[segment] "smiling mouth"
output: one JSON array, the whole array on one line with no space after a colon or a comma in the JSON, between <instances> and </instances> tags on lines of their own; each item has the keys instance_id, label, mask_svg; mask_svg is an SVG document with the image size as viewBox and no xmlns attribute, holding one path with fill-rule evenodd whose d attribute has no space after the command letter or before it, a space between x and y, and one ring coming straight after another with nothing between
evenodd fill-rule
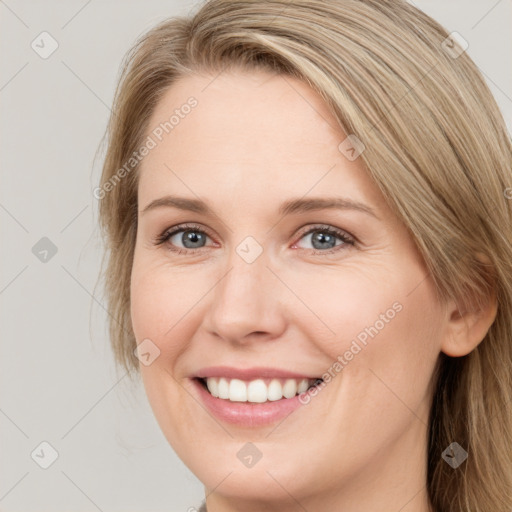
<instances>
[{"instance_id":1,"label":"smiling mouth","mask_svg":"<svg viewBox=\"0 0 512 512\"><path fill-rule=\"evenodd\" d=\"M197 377L196 379L213 397L232 402L262 403L289 399L306 392L310 389L318 386L325 381L320 378L312 379L274 378L258 379L247 381L222 377L215 377L201 378Z\"/></svg>"}]
</instances>

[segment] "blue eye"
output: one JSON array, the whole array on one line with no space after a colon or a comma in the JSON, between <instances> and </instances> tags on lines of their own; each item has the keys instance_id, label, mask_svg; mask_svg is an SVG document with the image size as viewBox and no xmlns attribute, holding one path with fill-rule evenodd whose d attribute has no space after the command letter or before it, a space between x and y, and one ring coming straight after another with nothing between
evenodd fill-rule
<instances>
[{"instance_id":1,"label":"blue eye","mask_svg":"<svg viewBox=\"0 0 512 512\"><path fill-rule=\"evenodd\" d=\"M344 248L344 246L350 245L353 246L355 242L353 238L345 232L336 228L329 226L317 226L310 229L302 235L301 239L309 235L312 244L317 253L331 253ZM340 244L336 242L340 240Z\"/></svg>"},{"instance_id":2,"label":"blue eye","mask_svg":"<svg viewBox=\"0 0 512 512\"><path fill-rule=\"evenodd\" d=\"M185 246L184 248L176 247L174 243L169 243L169 249L178 253L194 253L198 248L202 248L204 243L209 236L204 230L194 225L180 225L173 229L166 231L157 237L155 244L160 245L170 241L174 236L180 233L184 233L177 239Z\"/></svg>"},{"instance_id":3,"label":"blue eye","mask_svg":"<svg viewBox=\"0 0 512 512\"><path fill-rule=\"evenodd\" d=\"M162 245L167 243L169 249L174 252L180 254L194 254L200 249L206 246L206 240L211 237L205 230L194 224L178 225L171 230L167 230L157 237L154 243L156 245ZM312 227L301 235L300 240L310 235L313 246L313 254L328 254L345 249L349 246L354 246L355 242L354 238L346 232L328 225L318 225ZM177 246L179 242L183 247ZM301 247L299 248L303 250L308 250ZM176 237L174 241L171 238Z\"/></svg>"},{"instance_id":4,"label":"blue eye","mask_svg":"<svg viewBox=\"0 0 512 512\"><path fill-rule=\"evenodd\" d=\"M206 239L207 235L203 232L196 230L188 229L190 230L181 230L169 235L169 242L175 236L179 233L183 233L180 238L178 237L182 244L184 244L186 249L194 249L202 247Z\"/></svg>"}]
</instances>

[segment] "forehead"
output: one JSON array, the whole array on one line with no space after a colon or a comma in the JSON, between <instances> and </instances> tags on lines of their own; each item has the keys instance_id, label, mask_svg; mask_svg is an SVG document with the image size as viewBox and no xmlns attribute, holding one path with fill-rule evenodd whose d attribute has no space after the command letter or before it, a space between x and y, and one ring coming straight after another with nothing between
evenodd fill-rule
<instances>
[{"instance_id":1,"label":"forehead","mask_svg":"<svg viewBox=\"0 0 512 512\"><path fill-rule=\"evenodd\" d=\"M233 160L249 156L254 161L260 160L270 155L274 158L279 154L278 149L293 146L294 154L287 155L288 159L299 160L315 147L324 146L335 150L339 139L343 136L329 110L319 95L304 83L294 78L260 72L249 73L240 71L213 75L194 75L184 77L168 89L157 105L149 123L148 132L169 120L176 113L172 128L162 135L168 147L173 149L176 156L180 153L181 143L185 138L190 145L207 146L210 154L216 152L227 160L231 154ZM186 105L189 98L194 98L197 105L189 110ZM189 112L180 116L180 110Z\"/></svg>"},{"instance_id":2,"label":"forehead","mask_svg":"<svg viewBox=\"0 0 512 512\"><path fill-rule=\"evenodd\" d=\"M343 156L337 147L346 138L324 100L305 83L295 78L263 72L244 72L240 71L211 75L191 75L182 78L167 90L157 105L151 117L145 134L155 140L156 145L142 161L139 188L140 201L153 199L156 191L161 193L192 192L196 195L229 194L231 199L234 194L257 197L275 198L302 196L313 188L319 193L336 191L360 199L376 194L360 159L352 162Z\"/></svg>"}]
</instances>

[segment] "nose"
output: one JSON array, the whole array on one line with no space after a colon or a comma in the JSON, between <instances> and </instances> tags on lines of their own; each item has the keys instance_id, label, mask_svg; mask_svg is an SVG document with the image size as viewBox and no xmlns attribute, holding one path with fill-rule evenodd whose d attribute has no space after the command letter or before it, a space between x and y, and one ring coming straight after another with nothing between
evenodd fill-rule
<instances>
[{"instance_id":1,"label":"nose","mask_svg":"<svg viewBox=\"0 0 512 512\"><path fill-rule=\"evenodd\" d=\"M222 275L212 291L206 314L203 320L205 327L210 334L236 345L249 343L255 340L269 340L279 338L286 327L286 318L283 301L285 292L282 285L275 275L268 267L268 260L263 252L255 261L248 263L233 250L227 269Z\"/></svg>"}]
</instances>

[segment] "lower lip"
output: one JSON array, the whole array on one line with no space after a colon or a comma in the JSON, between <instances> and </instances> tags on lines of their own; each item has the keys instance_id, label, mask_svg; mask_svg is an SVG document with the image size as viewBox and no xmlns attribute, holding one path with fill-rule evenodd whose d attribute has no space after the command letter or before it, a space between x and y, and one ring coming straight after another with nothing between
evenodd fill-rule
<instances>
[{"instance_id":1,"label":"lower lip","mask_svg":"<svg viewBox=\"0 0 512 512\"><path fill-rule=\"evenodd\" d=\"M289 399L284 398L276 401L268 401L263 403L233 402L229 400L215 397L209 393L198 379L194 378L193 383L197 389L203 402L210 412L218 418L228 423L246 427L256 427L271 424L284 418L300 407L307 404L312 397L308 397L308 402L302 403L299 399L301 394Z\"/></svg>"}]
</instances>

